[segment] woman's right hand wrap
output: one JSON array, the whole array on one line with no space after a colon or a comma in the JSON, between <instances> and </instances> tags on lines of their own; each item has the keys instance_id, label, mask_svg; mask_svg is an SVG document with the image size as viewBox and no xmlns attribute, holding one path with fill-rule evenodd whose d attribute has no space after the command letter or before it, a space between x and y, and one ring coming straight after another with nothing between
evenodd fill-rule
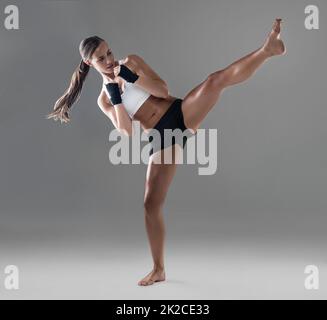
<instances>
[{"instance_id":1,"label":"woman's right hand wrap","mask_svg":"<svg viewBox=\"0 0 327 320\"><path fill-rule=\"evenodd\" d=\"M122 102L122 100L119 88L118 83L114 82L110 82L106 84L105 85L106 89L110 96L111 103L114 105L121 104Z\"/></svg>"}]
</instances>

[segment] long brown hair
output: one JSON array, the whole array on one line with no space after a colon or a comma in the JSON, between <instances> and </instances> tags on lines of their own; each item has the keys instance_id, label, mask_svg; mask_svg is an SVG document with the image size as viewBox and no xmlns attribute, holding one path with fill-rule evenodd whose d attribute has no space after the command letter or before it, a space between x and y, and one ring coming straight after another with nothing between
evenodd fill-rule
<instances>
[{"instance_id":1,"label":"long brown hair","mask_svg":"<svg viewBox=\"0 0 327 320\"><path fill-rule=\"evenodd\" d=\"M80 42L79 49L80 54L82 58L79 64L75 70L72 76L70 84L68 88L64 93L55 103L54 107L54 111L47 115L46 118L48 119L53 118L56 122L58 119L62 122L70 122L69 112L73 104L79 99L83 85L90 68L90 66L84 62L84 60L91 59L92 55L101 42L105 40L97 36L93 36L84 39Z\"/></svg>"}]
</instances>

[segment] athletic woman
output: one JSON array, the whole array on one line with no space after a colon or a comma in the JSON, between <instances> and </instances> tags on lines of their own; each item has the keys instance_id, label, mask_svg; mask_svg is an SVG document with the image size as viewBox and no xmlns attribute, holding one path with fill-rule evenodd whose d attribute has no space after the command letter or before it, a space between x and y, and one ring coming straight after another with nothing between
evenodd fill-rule
<instances>
[{"instance_id":1,"label":"athletic woman","mask_svg":"<svg viewBox=\"0 0 327 320\"><path fill-rule=\"evenodd\" d=\"M211 109L216 105L223 90L228 87L246 80L270 57L286 54L286 49L280 37L280 31L281 19L276 19L270 32L264 42L259 48L231 64L225 68L211 73L182 99L170 95L165 81L139 56L135 54L130 54L124 59L116 61L113 54L106 41L96 36L86 38L80 43L79 50L82 58L72 77L70 86L60 99L56 101L53 112L47 115L48 119L61 120L61 122L69 122L69 112L72 105L76 102L80 95L84 81L91 67L98 71L103 80L103 86L97 101L98 105L105 115L109 117L116 129L129 136L133 134L132 120L138 120L145 132L154 128L162 133L164 128L190 130L194 135L204 119ZM154 143L150 154L145 183L144 202L145 223L153 260L153 268L145 277L138 282L139 285L150 285L156 282L165 280L164 259L164 251L165 229L162 211L167 192L174 176L176 169L177 149L182 150L185 144L184 139L181 144L173 142L169 145L156 147ZM162 159L166 157L163 153L170 149L173 157L171 163L157 163L156 159L158 155ZM169 148L180 144L179 148Z\"/></svg>"}]
</instances>

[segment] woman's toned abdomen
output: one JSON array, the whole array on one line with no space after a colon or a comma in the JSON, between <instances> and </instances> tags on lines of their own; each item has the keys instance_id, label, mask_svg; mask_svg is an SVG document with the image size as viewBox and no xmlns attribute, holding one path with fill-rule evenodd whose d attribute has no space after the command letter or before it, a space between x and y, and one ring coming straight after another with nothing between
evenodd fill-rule
<instances>
[{"instance_id":1,"label":"woman's toned abdomen","mask_svg":"<svg viewBox=\"0 0 327 320\"><path fill-rule=\"evenodd\" d=\"M177 97L169 96L166 98L159 98L151 95L143 104L133 116L133 120L140 121L141 126L144 130L148 130L153 128L163 115L167 111L169 107L176 98Z\"/></svg>"}]
</instances>

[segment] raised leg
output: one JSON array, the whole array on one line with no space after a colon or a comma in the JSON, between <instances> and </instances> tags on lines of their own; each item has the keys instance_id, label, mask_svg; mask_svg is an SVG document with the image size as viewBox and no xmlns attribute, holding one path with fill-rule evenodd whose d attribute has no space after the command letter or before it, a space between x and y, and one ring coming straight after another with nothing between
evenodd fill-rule
<instances>
[{"instance_id":1,"label":"raised leg","mask_svg":"<svg viewBox=\"0 0 327 320\"><path fill-rule=\"evenodd\" d=\"M221 93L225 88L244 81L247 79L269 58L276 55L282 55L286 53L285 47L280 37L280 29L281 19L276 19L273 25L272 29L263 45L257 49L231 64L224 69L213 72L201 83L186 95L181 106L186 127L195 131L196 131L207 114L217 102Z\"/></svg>"}]
</instances>

